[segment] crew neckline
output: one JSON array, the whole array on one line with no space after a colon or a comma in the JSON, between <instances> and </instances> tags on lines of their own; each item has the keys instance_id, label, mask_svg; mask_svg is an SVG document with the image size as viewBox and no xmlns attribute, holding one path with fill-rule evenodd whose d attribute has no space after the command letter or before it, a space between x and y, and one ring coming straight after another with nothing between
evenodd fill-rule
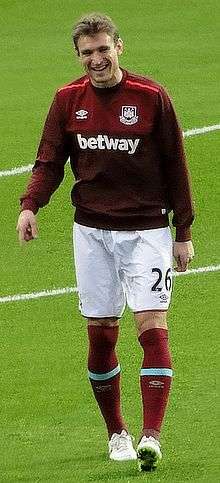
<instances>
[{"instance_id":1,"label":"crew neckline","mask_svg":"<svg viewBox=\"0 0 220 483\"><path fill-rule=\"evenodd\" d=\"M121 68L120 68L122 72L122 77L120 81L121 82L119 82L113 86L107 87L97 87L93 85L90 78L89 79L91 88L95 91L94 92L100 95L113 94L113 93L118 91L125 82L125 80L127 76L127 71Z\"/></svg>"}]
</instances>

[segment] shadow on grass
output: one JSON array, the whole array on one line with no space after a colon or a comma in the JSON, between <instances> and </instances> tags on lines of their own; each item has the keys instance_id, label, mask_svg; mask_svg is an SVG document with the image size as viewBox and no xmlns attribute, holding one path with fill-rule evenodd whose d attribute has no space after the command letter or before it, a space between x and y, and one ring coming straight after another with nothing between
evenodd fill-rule
<instances>
[{"instance_id":1,"label":"shadow on grass","mask_svg":"<svg viewBox=\"0 0 220 483\"><path fill-rule=\"evenodd\" d=\"M56 457L52 458L45 457L40 460L33 462L28 465L23 463L15 463L7 467L0 466L0 481L21 481L25 482L44 481L54 481L58 482L69 481L75 482L104 481L135 481L140 476L135 462L126 462L117 464L106 459L106 454L102 453L97 460L97 455L91 455L86 458L85 454L80 456L76 456L59 458Z\"/></svg>"},{"instance_id":2,"label":"shadow on grass","mask_svg":"<svg viewBox=\"0 0 220 483\"><path fill-rule=\"evenodd\" d=\"M112 470L106 471L101 474L90 476L88 477L88 481L107 481L114 480L114 481L121 480L125 480L125 478L127 482L131 480L129 479L135 480L133 479L137 480L137 477L141 475L140 474L137 469L128 469L124 468L124 471L121 467L120 470Z\"/></svg>"}]
</instances>

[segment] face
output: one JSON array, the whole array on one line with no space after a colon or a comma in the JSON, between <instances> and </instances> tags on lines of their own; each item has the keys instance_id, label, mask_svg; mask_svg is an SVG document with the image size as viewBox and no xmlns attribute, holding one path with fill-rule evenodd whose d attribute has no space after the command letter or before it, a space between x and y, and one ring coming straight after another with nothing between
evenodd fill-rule
<instances>
[{"instance_id":1,"label":"face","mask_svg":"<svg viewBox=\"0 0 220 483\"><path fill-rule=\"evenodd\" d=\"M83 67L89 76L93 85L97 87L110 87L119 83L122 77L122 73L119 66L118 56L122 53L123 47L123 43L121 39L118 39L116 45L111 37L106 32L101 32L93 36L81 36L78 41L79 58Z\"/></svg>"}]
</instances>

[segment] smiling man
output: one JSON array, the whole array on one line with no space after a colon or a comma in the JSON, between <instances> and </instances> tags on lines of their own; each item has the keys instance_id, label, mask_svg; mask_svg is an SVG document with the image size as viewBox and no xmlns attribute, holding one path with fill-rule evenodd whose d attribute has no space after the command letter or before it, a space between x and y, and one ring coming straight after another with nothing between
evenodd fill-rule
<instances>
[{"instance_id":1,"label":"smiling man","mask_svg":"<svg viewBox=\"0 0 220 483\"><path fill-rule=\"evenodd\" d=\"M28 241L37 237L36 212L48 203L52 194L58 187L64 177L64 165L69 157L75 180L71 195L75 208L73 238L75 263L81 313L88 321L89 352L88 357L88 374L94 394L107 428L109 439L109 455L111 460L120 461L138 459L140 471L154 470L162 457L159 438L168 400L172 375L172 365L168 339L167 312L170 302L172 286L172 255L176 261L178 271L185 271L194 255L190 227L193 220L193 209L188 170L183 147L182 134L171 100L163 87L151 79L131 73L120 67L119 58L123 51L123 43L113 22L108 16L94 13L84 17L74 26L73 39L78 57L86 74L58 90L48 113L31 178L25 194L21 198L21 211L17 225L20 241ZM137 329L138 340L143 350L143 359L140 376L143 411L143 422L136 452L121 410L120 395L120 367L116 352L119 329L119 320L127 304L132 310ZM172 222L176 230L176 240L172 241L168 213L173 211ZM130 355L130 345L128 340L126 349Z\"/></svg>"},{"instance_id":2,"label":"smiling man","mask_svg":"<svg viewBox=\"0 0 220 483\"><path fill-rule=\"evenodd\" d=\"M79 37L77 45L79 56L83 66L90 77L94 86L99 87L112 87L121 81L122 77L122 72L119 66L118 57L123 52L123 44L120 38L114 43L111 36L104 32L100 32L93 37L86 35Z\"/></svg>"}]
</instances>

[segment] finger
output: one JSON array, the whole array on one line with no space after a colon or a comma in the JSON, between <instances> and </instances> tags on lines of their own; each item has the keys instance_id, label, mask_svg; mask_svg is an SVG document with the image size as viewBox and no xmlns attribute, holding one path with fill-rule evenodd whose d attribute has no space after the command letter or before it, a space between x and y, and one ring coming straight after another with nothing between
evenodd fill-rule
<instances>
[{"instance_id":1,"label":"finger","mask_svg":"<svg viewBox=\"0 0 220 483\"><path fill-rule=\"evenodd\" d=\"M33 237L31 233L30 232L26 232L24 236L24 240L27 242L33 239Z\"/></svg>"},{"instance_id":2,"label":"finger","mask_svg":"<svg viewBox=\"0 0 220 483\"><path fill-rule=\"evenodd\" d=\"M29 241L37 238L37 230L35 225L35 230L33 226L29 225L26 229L25 234L25 241Z\"/></svg>"},{"instance_id":3,"label":"finger","mask_svg":"<svg viewBox=\"0 0 220 483\"><path fill-rule=\"evenodd\" d=\"M181 261L181 271L184 272L187 270L188 266L188 261L185 259Z\"/></svg>"},{"instance_id":4,"label":"finger","mask_svg":"<svg viewBox=\"0 0 220 483\"><path fill-rule=\"evenodd\" d=\"M19 228L18 226L19 241L22 246L24 243L29 241L33 239L32 232L30 227L24 227L20 226Z\"/></svg>"},{"instance_id":5,"label":"finger","mask_svg":"<svg viewBox=\"0 0 220 483\"><path fill-rule=\"evenodd\" d=\"M179 257L175 257L175 258L177 265L174 269L175 271L180 272L181 271L181 267L180 258Z\"/></svg>"},{"instance_id":6,"label":"finger","mask_svg":"<svg viewBox=\"0 0 220 483\"><path fill-rule=\"evenodd\" d=\"M181 256L179 256L178 259L178 271L182 272L186 271L186 270L188 266L187 259L185 257Z\"/></svg>"},{"instance_id":7,"label":"finger","mask_svg":"<svg viewBox=\"0 0 220 483\"><path fill-rule=\"evenodd\" d=\"M37 224L35 222L31 222L31 227L30 225L32 236L33 239L37 239L38 235L38 233Z\"/></svg>"}]
</instances>

